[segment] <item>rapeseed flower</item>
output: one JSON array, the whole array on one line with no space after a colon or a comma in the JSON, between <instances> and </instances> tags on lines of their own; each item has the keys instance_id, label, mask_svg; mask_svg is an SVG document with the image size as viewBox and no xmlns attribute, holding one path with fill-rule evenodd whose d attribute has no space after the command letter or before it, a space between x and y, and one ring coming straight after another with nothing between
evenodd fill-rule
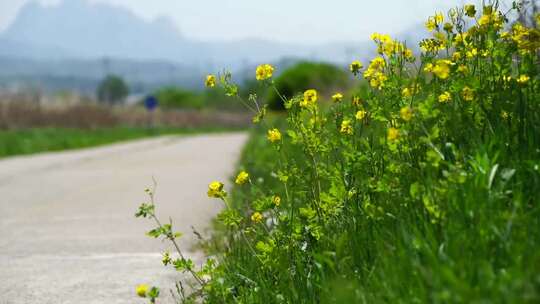
<instances>
[{"instance_id":1,"label":"rapeseed flower","mask_svg":"<svg viewBox=\"0 0 540 304\"><path fill-rule=\"evenodd\" d=\"M274 129L268 130L267 135L268 140L273 143L273 142L280 141L282 137L282 136L279 130L275 128Z\"/></svg>"},{"instance_id":2,"label":"rapeseed flower","mask_svg":"<svg viewBox=\"0 0 540 304\"><path fill-rule=\"evenodd\" d=\"M405 97L411 97L412 95L412 94L411 90L407 87L405 87L402 91L402 96Z\"/></svg>"},{"instance_id":3,"label":"rapeseed flower","mask_svg":"<svg viewBox=\"0 0 540 304\"><path fill-rule=\"evenodd\" d=\"M259 65L256 69L256 79L260 81L268 79L272 77L273 76L274 68L272 65L268 64L261 64L263 65Z\"/></svg>"},{"instance_id":4,"label":"rapeseed flower","mask_svg":"<svg viewBox=\"0 0 540 304\"><path fill-rule=\"evenodd\" d=\"M523 74L521 75L516 79L517 83L522 84L523 84L527 83L530 79L531 78L527 75Z\"/></svg>"},{"instance_id":5,"label":"rapeseed flower","mask_svg":"<svg viewBox=\"0 0 540 304\"><path fill-rule=\"evenodd\" d=\"M353 130L352 121L348 119L346 119L342 121L341 126L340 132L344 134L350 135L353 134Z\"/></svg>"},{"instance_id":6,"label":"rapeseed flower","mask_svg":"<svg viewBox=\"0 0 540 304\"><path fill-rule=\"evenodd\" d=\"M358 110L355 116L355 117L357 120L361 120L365 118L367 114L367 112L363 110Z\"/></svg>"},{"instance_id":7,"label":"rapeseed flower","mask_svg":"<svg viewBox=\"0 0 540 304\"><path fill-rule=\"evenodd\" d=\"M343 97L343 95L341 93L337 93L332 96L332 100L337 103L342 101Z\"/></svg>"},{"instance_id":8,"label":"rapeseed flower","mask_svg":"<svg viewBox=\"0 0 540 304\"><path fill-rule=\"evenodd\" d=\"M420 89L420 88L419 84L415 84L404 88L402 91L402 96L405 97L410 97L413 95L418 93Z\"/></svg>"},{"instance_id":9,"label":"rapeseed flower","mask_svg":"<svg viewBox=\"0 0 540 304\"><path fill-rule=\"evenodd\" d=\"M458 72L465 74L469 71L468 67L464 65L459 65L457 69Z\"/></svg>"},{"instance_id":10,"label":"rapeseed flower","mask_svg":"<svg viewBox=\"0 0 540 304\"><path fill-rule=\"evenodd\" d=\"M214 87L216 83L216 76L211 74L206 76L205 85L207 87Z\"/></svg>"},{"instance_id":11,"label":"rapeseed flower","mask_svg":"<svg viewBox=\"0 0 540 304\"><path fill-rule=\"evenodd\" d=\"M450 92L446 91L445 92L440 95L439 94L438 101L442 103L449 102L451 100L451 96Z\"/></svg>"},{"instance_id":12,"label":"rapeseed flower","mask_svg":"<svg viewBox=\"0 0 540 304\"><path fill-rule=\"evenodd\" d=\"M222 198L226 196L226 192L223 190L224 184L218 181L212 181L208 186L208 190L207 195L212 198Z\"/></svg>"},{"instance_id":13,"label":"rapeseed flower","mask_svg":"<svg viewBox=\"0 0 540 304\"><path fill-rule=\"evenodd\" d=\"M239 185L242 185L249 181L249 174L245 171L241 171L237 176L235 180L235 183Z\"/></svg>"},{"instance_id":14,"label":"rapeseed flower","mask_svg":"<svg viewBox=\"0 0 540 304\"><path fill-rule=\"evenodd\" d=\"M145 298L150 288L148 285L145 284L141 284L136 287L136 294L140 297Z\"/></svg>"},{"instance_id":15,"label":"rapeseed flower","mask_svg":"<svg viewBox=\"0 0 540 304\"><path fill-rule=\"evenodd\" d=\"M356 60L350 64L350 70L353 74L353 75L357 76L360 72L360 71L363 67L362 63L360 61Z\"/></svg>"},{"instance_id":16,"label":"rapeseed flower","mask_svg":"<svg viewBox=\"0 0 540 304\"><path fill-rule=\"evenodd\" d=\"M251 217L251 220L255 223L260 223L263 219L263 218L262 214L258 212L254 212Z\"/></svg>"},{"instance_id":17,"label":"rapeseed flower","mask_svg":"<svg viewBox=\"0 0 540 304\"><path fill-rule=\"evenodd\" d=\"M503 19L497 12L491 11L484 11L484 14L480 17L478 21L478 25L483 28L485 28L489 26L492 26L497 30L501 29L503 24Z\"/></svg>"},{"instance_id":18,"label":"rapeseed flower","mask_svg":"<svg viewBox=\"0 0 540 304\"><path fill-rule=\"evenodd\" d=\"M412 119L413 115L413 109L407 106L400 109L400 117L405 121L409 121Z\"/></svg>"},{"instance_id":19,"label":"rapeseed flower","mask_svg":"<svg viewBox=\"0 0 540 304\"><path fill-rule=\"evenodd\" d=\"M318 98L318 96L317 91L313 89L308 89L310 90L306 90L303 95L304 97L302 101L300 101L300 106L305 107L307 107L315 104Z\"/></svg>"},{"instance_id":20,"label":"rapeseed flower","mask_svg":"<svg viewBox=\"0 0 540 304\"><path fill-rule=\"evenodd\" d=\"M412 50L407 48L403 53L404 57L409 60L413 59L414 57L413 51Z\"/></svg>"},{"instance_id":21,"label":"rapeseed flower","mask_svg":"<svg viewBox=\"0 0 540 304\"><path fill-rule=\"evenodd\" d=\"M450 65L453 64L451 61L442 59L443 60L438 60L432 69L432 73L441 79L445 79L449 77L450 71Z\"/></svg>"},{"instance_id":22,"label":"rapeseed flower","mask_svg":"<svg viewBox=\"0 0 540 304\"><path fill-rule=\"evenodd\" d=\"M437 13L433 16L429 17L425 25L429 32L433 31L439 27L439 25L443 23L444 21L444 16L441 14L443 13Z\"/></svg>"},{"instance_id":23,"label":"rapeseed flower","mask_svg":"<svg viewBox=\"0 0 540 304\"><path fill-rule=\"evenodd\" d=\"M540 48L540 30L532 28L527 28L521 24L517 23L512 27L512 39L516 44L521 53L530 53L535 51Z\"/></svg>"},{"instance_id":24,"label":"rapeseed flower","mask_svg":"<svg viewBox=\"0 0 540 304\"><path fill-rule=\"evenodd\" d=\"M392 127L388 129L387 136L388 141L394 141L398 139L400 134L399 130L396 128Z\"/></svg>"},{"instance_id":25,"label":"rapeseed flower","mask_svg":"<svg viewBox=\"0 0 540 304\"><path fill-rule=\"evenodd\" d=\"M467 101L472 101L474 98L474 91L470 88L467 86L465 86L462 90L461 94L462 94L463 99Z\"/></svg>"},{"instance_id":26,"label":"rapeseed flower","mask_svg":"<svg viewBox=\"0 0 540 304\"><path fill-rule=\"evenodd\" d=\"M272 198L272 203L277 207L279 207L281 203L281 199L280 196L276 195L275 194Z\"/></svg>"}]
</instances>

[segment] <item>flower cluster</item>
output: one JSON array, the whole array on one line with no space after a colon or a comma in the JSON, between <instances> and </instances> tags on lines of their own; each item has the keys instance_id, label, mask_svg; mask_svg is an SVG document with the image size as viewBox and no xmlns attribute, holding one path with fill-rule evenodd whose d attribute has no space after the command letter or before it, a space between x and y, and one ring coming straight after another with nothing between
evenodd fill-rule
<instances>
[{"instance_id":1,"label":"flower cluster","mask_svg":"<svg viewBox=\"0 0 540 304\"><path fill-rule=\"evenodd\" d=\"M268 64L261 64L263 65L259 65L256 69L256 79L260 81L269 79L270 78L273 76L274 68L272 65Z\"/></svg>"},{"instance_id":2,"label":"flower cluster","mask_svg":"<svg viewBox=\"0 0 540 304\"><path fill-rule=\"evenodd\" d=\"M424 23L430 35L420 42L420 54L415 54L402 42L380 33L371 35L378 53L365 68L359 60L350 63L349 71L367 85L355 90L339 87L339 92L311 89L281 94L272 81L264 81L284 102L286 114L266 116L266 108L251 94L246 104L252 101L258 124L248 145L230 198L221 182L212 182L208 187L207 196L225 201L226 207L217 219L224 227L223 238L215 241L223 252L217 265L206 266L194 275L201 285L197 292L208 302L249 303L357 302L361 303L402 302L413 294L417 297L410 302L489 302L494 294L511 302L522 302L523 290L532 290L528 282L534 281L536 272L523 272L523 264L534 264L539 255L532 256L540 239L537 224L537 210L533 199L539 190L538 155L540 124L540 71L538 64L540 37L538 29L517 22L511 26L495 5L478 8L471 4L445 14L437 13ZM264 64L256 68L256 79L262 81L272 77L274 67ZM350 283L350 297L338 298L334 287L343 281ZM166 262L187 271L194 268L188 261L171 262L168 256ZM142 205L139 214L146 215L152 212L153 205ZM217 82L210 74L205 84L211 88ZM157 231L171 237L170 226ZM236 89L234 84L220 79L221 85ZM202 274L210 276L208 280L200 280ZM238 90L228 89L240 97ZM512 274L520 278L511 282Z\"/></svg>"},{"instance_id":3,"label":"flower cluster","mask_svg":"<svg viewBox=\"0 0 540 304\"><path fill-rule=\"evenodd\" d=\"M208 189L207 193L208 197L215 198L222 198L226 196L227 194L225 190L223 189L224 185L224 184L218 181L213 181L208 185Z\"/></svg>"}]
</instances>

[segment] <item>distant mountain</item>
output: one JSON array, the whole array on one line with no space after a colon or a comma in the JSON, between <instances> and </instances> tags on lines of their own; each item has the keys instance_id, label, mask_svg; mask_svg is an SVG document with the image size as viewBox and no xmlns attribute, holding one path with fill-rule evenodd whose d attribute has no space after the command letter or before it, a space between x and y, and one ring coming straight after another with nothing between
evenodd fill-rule
<instances>
[{"instance_id":1,"label":"distant mountain","mask_svg":"<svg viewBox=\"0 0 540 304\"><path fill-rule=\"evenodd\" d=\"M186 38L169 19L163 17L150 22L145 21L124 8L106 4L90 3L85 0L64 0L55 6L45 6L36 1L32 1L23 6L14 21L0 36L0 86L29 83L49 90L68 89L75 83L84 83L75 87L91 91L97 82L107 73L117 73L142 91L161 85L175 83L188 87L200 87L202 75L207 72L215 72L225 69L237 71L240 78L251 74L255 64L265 62L278 63L283 57L292 62L301 59L332 62L344 65L354 59L367 60L374 55L375 46L368 39L357 42L329 43L309 46L297 44L278 43L260 39L246 39L229 42L220 41L204 42ZM402 39L415 40L419 31L415 28L411 31L403 31Z\"/></svg>"},{"instance_id":2,"label":"distant mountain","mask_svg":"<svg viewBox=\"0 0 540 304\"><path fill-rule=\"evenodd\" d=\"M1 37L6 40L29 44L37 47L62 49L72 57L93 58L106 56L113 57L141 59L165 59L177 61L191 61L196 47L194 43L185 40L169 19L161 18L149 23L142 20L129 11L119 7L101 4L90 4L83 0L66 0L56 6L47 7L35 2L30 2L21 9L16 19L6 30Z\"/></svg>"},{"instance_id":3,"label":"distant mountain","mask_svg":"<svg viewBox=\"0 0 540 304\"><path fill-rule=\"evenodd\" d=\"M232 42L201 42L185 38L169 19L163 17L151 22L146 22L128 10L123 8L99 3L91 4L84 0L65 0L56 6L44 6L34 0L22 7L13 23L0 35L0 55L29 57L33 58L64 57L93 59L102 57L143 60L164 60L200 66L239 67L247 62L274 61L282 57L299 57L319 59L330 61L344 61L345 49L351 50L353 46L348 46L344 49L334 46L308 46L278 43L257 39L248 39ZM365 50L356 46L357 51ZM26 49L22 54L20 49Z\"/></svg>"}]
</instances>

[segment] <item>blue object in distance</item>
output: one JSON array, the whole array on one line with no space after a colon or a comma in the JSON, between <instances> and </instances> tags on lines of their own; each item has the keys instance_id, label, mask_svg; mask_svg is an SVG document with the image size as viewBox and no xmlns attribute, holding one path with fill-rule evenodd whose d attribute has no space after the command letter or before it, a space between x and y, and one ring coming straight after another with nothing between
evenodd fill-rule
<instances>
[{"instance_id":1,"label":"blue object in distance","mask_svg":"<svg viewBox=\"0 0 540 304\"><path fill-rule=\"evenodd\" d=\"M147 110L152 111L156 108L157 108L158 104L158 99L157 101L156 97L149 95L151 96L147 96L144 102L144 104Z\"/></svg>"}]
</instances>

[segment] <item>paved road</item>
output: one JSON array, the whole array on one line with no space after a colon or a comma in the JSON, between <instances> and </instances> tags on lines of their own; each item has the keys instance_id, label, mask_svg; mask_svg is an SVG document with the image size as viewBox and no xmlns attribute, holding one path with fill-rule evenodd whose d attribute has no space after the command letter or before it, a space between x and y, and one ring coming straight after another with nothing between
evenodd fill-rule
<instances>
[{"instance_id":1,"label":"paved road","mask_svg":"<svg viewBox=\"0 0 540 304\"><path fill-rule=\"evenodd\" d=\"M134 295L134 287L139 283L160 284L165 295L179 274L162 266L160 251L167 245L144 235L152 226L149 221L133 218L137 206L146 199L144 189L152 184L152 175L158 182L156 197L158 212L165 220L171 215L177 230L186 233L181 246L199 262L204 258L193 249L191 226L203 232L221 207L218 201L206 198L207 183L215 179L228 180L247 136L244 132L184 137L163 137L83 150L44 154L0 160L0 304L15 303L144 303Z\"/></svg>"}]
</instances>

